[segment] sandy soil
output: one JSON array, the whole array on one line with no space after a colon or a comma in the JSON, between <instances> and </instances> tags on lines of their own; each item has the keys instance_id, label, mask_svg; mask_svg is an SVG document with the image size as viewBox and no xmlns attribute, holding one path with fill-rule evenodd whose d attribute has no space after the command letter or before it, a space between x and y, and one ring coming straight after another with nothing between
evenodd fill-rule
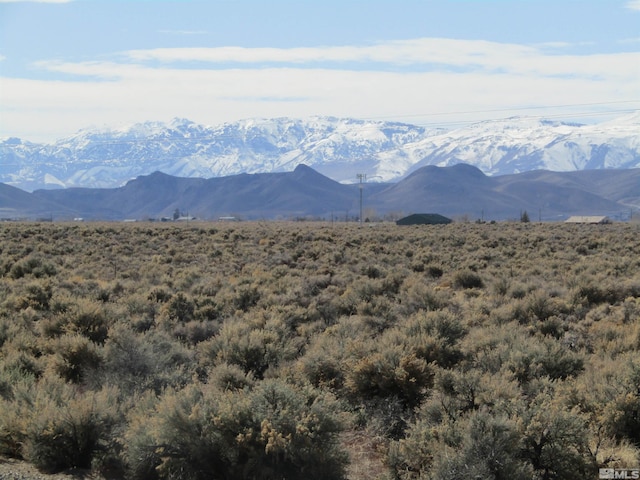
<instances>
[{"instance_id":1,"label":"sandy soil","mask_svg":"<svg viewBox=\"0 0 640 480\"><path fill-rule=\"evenodd\" d=\"M25 462L18 460L0 456L0 480L78 480L82 479L87 480L100 480L100 477L93 475L86 471L72 471L54 474L47 474L39 472L35 467Z\"/></svg>"}]
</instances>

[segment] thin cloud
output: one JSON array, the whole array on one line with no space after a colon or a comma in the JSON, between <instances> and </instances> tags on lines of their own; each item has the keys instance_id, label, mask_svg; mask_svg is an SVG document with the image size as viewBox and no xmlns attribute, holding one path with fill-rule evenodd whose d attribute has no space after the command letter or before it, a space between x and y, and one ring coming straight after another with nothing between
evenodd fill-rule
<instances>
[{"instance_id":1,"label":"thin cloud","mask_svg":"<svg viewBox=\"0 0 640 480\"><path fill-rule=\"evenodd\" d=\"M344 63L349 62L363 63L370 62L386 63L392 65L453 64L457 65L475 63L480 59L493 58L496 54L521 55L530 55L536 52L534 48L520 45L502 44L485 41L472 41L438 38L424 38L412 40L398 41L366 46L343 46L280 48L249 48L232 46L209 48L163 48L143 50L133 50L125 52L125 56L135 61L159 61L167 63L193 62L250 64L255 63L267 63L296 64L326 62Z\"/></svg>"},{"instance_id":2,"label":"thin cloud","mask_svg":"<svg viewBox=\"0 0 640 480\"><path fill-rule=\"evenodd\" d=\"M628 9L640 11L640 0L631 0L627 2L626 7Z\"/></svg>"},{"instance_id":3,"label":"thin cloud","mask_svg":"<svg viewBox=\"0 0 640 480\"><path fill-rule=\"evenodd\" d=\"M54 74L55 80L32 80L2 77L1 101L5 115L5 123L13 129L2 134L20 136L21 131L38 131L42 138L27 138L33 140L58 138L89 124L110 124L182 117L201 123L213 125L244 118L323 115L368 118L402 119L410 116L417 121L437 123L442 117L431 118L428 112L467 112L508 111L513 107L575 104L624 101L637 98L637 86L640 82L640 52L591 55L551 54L535 46L441 39L416 39L366 46L285 49L236 47L136 50L107 61L76 62L40 61L34 67ZM487 119L485 112L467 120Z\"/></svg>"},{"instance_id":4,"label":"thin cloud","mask_svg":"<svg viewBox=\"0 0 640 480\"><path fill-rule=\"evenodd\" d=\"M416 121L438 121L442 118L430 119L429 112L463 112L484 111L526 105L532 106L578 104L597 99L610 102L637 97L638 78L620 80L613 77L597 79L586 76L560 78L504 73L499 75L485 72L458 73L445 71L409 73L302 68L252 68L215 70L193 69L147 68L136 65L122 65L117 68L117 78L113 76L113 65L92 63L85 65L57 64L57 71L72 71L95 77L84 81L40 81L4 78L2 95L7 125L16 130L38 131L44 137L61 137L60 132L51 132L64 124L66 134L90 124L111 124L170 118L178 116L213 125L244 118L325 115L366 118L416 115ZM485 118L487 114L480 114L477 119ZM105 76L110 69L112 77Z\"/></svg>"},{"instance_id":5,"label":"thin cloud","mask_svg":"<svg viewBox=\"0 0 640 480\"><path fill-rule=\"evenodd\" d=\"M134 50L124 53L127 58L136 62L158 61L179 67L186 62L196 62L210 64L210 68L226 68L230 65L246 68L258 64L270 67L279 66L312 68L318 65L333 69L364 69L386 71L396 71L409 68L418 71L444 71L502 73L523 75L608 77L610 71L632 73L632 65L637 65L640 60L640 53L628 53L605 55L576 55L548 53L544 49L526 45L508 44L484 41L457 40L437 38L423 38L366 46L322 47L294 48L289 49L271 48L219 47L215 48L167 48L144 50Z\"/></svg>"},{"instance_id":6,"label":"thin cloud","mask_svg":"<svg viewBox=\"0 0 640 480\"><path fill-rule=\"evenodd\" d=\"M560 49L564 49L576 47L584 47L593 46L596 42L561 42L549 42L539 43L535 45L541 48Z\"/></svg>"},{"instance_id":7,"label":"thin cloud","mask_svg":"<svg viewBox=\"0 0 640 480\"><path fill-rule=\"evenodd\" d=\"M0 0L0 3L53 3L57 4L68 3L75 1L76 0Z\"/></svg>"},{"instance_id":8,"label":"thin cloud","mask_svg":"<svg viewBox=\"0 0 640 480\"><path fill-rule=\"evenodd\" d=\"M195 36L208 34L209 32L202 30L159 30L159 33L163 34L172 35Z\"/></svg>"}]
</instances>

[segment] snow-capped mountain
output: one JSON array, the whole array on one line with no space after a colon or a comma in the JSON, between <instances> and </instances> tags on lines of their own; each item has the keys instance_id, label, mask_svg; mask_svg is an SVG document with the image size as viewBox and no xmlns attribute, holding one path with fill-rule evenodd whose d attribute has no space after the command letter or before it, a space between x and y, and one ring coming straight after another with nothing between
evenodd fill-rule
<instances>
[{"instance_id":1,"label":"snow-capped mountain","mask_svg":"<svg viewBox=\"0 0 640 480\"><path fill-rule=\"evenodd\" d=\"M448 166L463 163L474 165L489 175L501 175L542 169L560 172L611 168L620 169L640 167L640 112L613 121L592 125L583 125L524 118L511 118L503 120L483 122L428 138L420 142L413 151L415 157L419 159L412 169L428 165Z\"/></svg>"},{"instance_id":2,"label":"snow-capped mountain","mask_svg":"<svg viewBox=\"0 0 640 480\"><path fill-rule=\"evenodd\" d=\"M159 171L175 176L208 178L237 174L293 171L298 164L304 164L339 182L355 182L357 173L366 173L368 181L395 181L420 167L428 165L444 166L465 163L476 166L490 176L539 169L570 171L590 169L640 167L640 112L611 122L594 125L582 125L527 118L516 118L483 122L456 129L446 130L392 122L317 117L303 120L286 118L263 120L253 119L213 126L203 126L184 119L176 119L169 123L148 122L117 129L87 129L51 144L36 144L12 138L0 142L0 181L27 190L63 187L117 187L136 177Z\"/></svg>"}]
</instances>

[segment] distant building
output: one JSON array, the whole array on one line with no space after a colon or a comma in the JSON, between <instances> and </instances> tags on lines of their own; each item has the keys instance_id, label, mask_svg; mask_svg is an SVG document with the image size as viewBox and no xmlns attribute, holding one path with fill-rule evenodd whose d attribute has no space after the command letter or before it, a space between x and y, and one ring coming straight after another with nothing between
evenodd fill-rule
<instances>
[{"instance_id":1,"label":"distant building","mask_svg":"<svg viewBox=\"0 0 640 480\"><path fill-rule=\"evenodd\" d=\"M406 217L400 219L396 221L396 225L426 225L447 224L452 223L452 220L439 214L429 213L424 213L420 214L413 214Z\"/></svg>"},{"instance_id":2,"label":"distant building","mask_svg":"<svg viewBox=\"0 0 640 480\"><path fill-rule=\"evenodd\" d=\"M607 224L612 223L610 219L606 216L570 216L564 223L571 223L592 224Z\"/></svg>"}]
</instances>

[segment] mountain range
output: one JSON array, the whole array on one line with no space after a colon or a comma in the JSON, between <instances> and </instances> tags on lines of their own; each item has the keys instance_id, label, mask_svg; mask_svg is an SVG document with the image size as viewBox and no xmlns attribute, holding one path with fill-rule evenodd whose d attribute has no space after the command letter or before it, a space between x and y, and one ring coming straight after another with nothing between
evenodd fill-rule
<instances>
[{"instance_id":1,"label":"mountain range","mask_svg":"<svg viewBox=\"0 0 640 480\"><path fill-rule=\"evenodd\" d=\"M117 188L86 188L42 189L29 193L7 184L0 184L0 216L6 218L33 218L67 220L79 217L98 220L153 219L172 216L176 214L208 220L231 216L241 219L275 219L320 218L352 221L359 218L360 198L362 193L363 217L372 219L414 213L439 213L447 216L489 220L517 219L523 211L528 211L532 219L561 220L570 215L607 215L615 219L627 219L631 213L640 209L640 169L587 170L572 172L531 171L517 174L488 176L476 167L464 164L447 167L428 166L419 168L396 183L342 184L304 165L299 165L291 172L243 174L205 179L178 177L159 172L138 177Z\"/></svg>"},{"instance_id":2,"label":"mountain range","mask_svg":"<svg viewBox=\"0 0 640 480\"><path fill-rule=\"evenodd\" d=\"M338 182L355 183L357 174L367 174L367 182L396 182L425 166L450 166L462 163L475 166L487 175L498 176L534 170L571 171L639 168L640 164L640 111L612 121L591 125L574 124L524 117L482 122L453 129L433 128L394 122L319 117L302 120L287 118L264 120L247 120L210 127L179 118L168 123L148 122L121 128L87 129L49 144L38 144L11 137L0 142L0 182L28 191L75 187L110 188L125 186L130 180L157 172L179 177L207 178L259 173L286 173L303 164Z\"/></svg>"}]
</instances>

